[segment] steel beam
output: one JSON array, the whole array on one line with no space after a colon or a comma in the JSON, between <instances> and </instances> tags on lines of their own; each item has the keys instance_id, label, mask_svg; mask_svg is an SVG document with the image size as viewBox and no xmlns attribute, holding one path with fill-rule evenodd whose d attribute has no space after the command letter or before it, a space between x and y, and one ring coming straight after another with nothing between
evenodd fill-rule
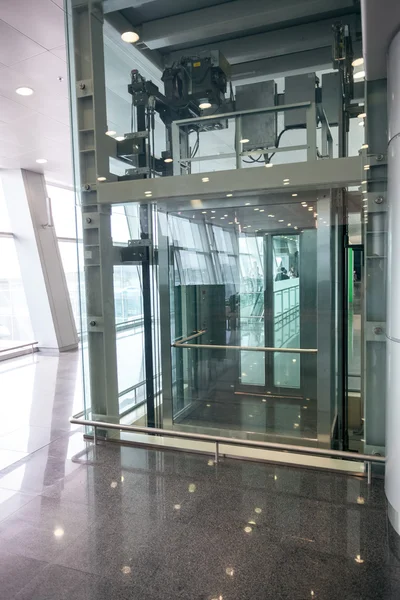
<instances>
[{"instance_id":1,"label":"steel beam","mask_svg":"<svg viewBox=\"0 0 400 600\"><path fill-rule=\"evenodd\" d=\"M267 169L263 167L247 169L224 171L169 177L157 178L150 180L125 181L103 184L99 190L98 195L100 204L117 204L133 202L151 202L179 198L186 200L218 194L225 196L226 190L245 193L261 191L272 191L298 189L328 188L346 185L358 185L362 176L362 160L360 156L341 159L323 159L315 161L276 165ZM283 187L283 181L286 177L290 179L289 185ZM145 191L152 191L151 196L146 196ZM209 181L203 182L204 177L208 177Z\"/></svg>"},{"instance_id":2,"label":"steel beam","mask_svg":"<svg viewBox=\"0 0 400 600\"><path fill-rule=\"evenodd\" d=\"M245 62L311 50L330 46L332 42L332 18L320 21L247 36L231 40L218 42L217 47L232 65ZM201 51L215 50L216 43L196 46L170 53L166 62L169 64L177 60L183 55L195 55ZM349 15L345 22L354 30L358 22L358 18L354 15Z\"/></svg>"},{"instance_id":3,"label":"steel beam","mask_svg":"<svg viewBox=\"0 0 400 600\"><path fill-rule=\"evenodd\" d=\"M72 107L75 145L77 149L75 156L75 174L82 204L85 284L87 311L87 323L89 354L89 370L92 414L106 414L110 420L118 420L119 415L117 373L115 316L113 284L113 249L111 233L111 205L98 204L98 177L112 178L109 172L109 156L115 154L115 142L105 135L107 129L103 45L103 25L102 2L72 0L68 7L67 16Z\"/></svg>"},{"instance_id":4,"label":"steel beam","mask_svg":"<svg viewBox=\"0 0 400 600\"><path fill-rule=\"evenodd\" d=\"M221 4L164 18L151 21L143 24L142 29L143 40L150 49L157 49L175 45L192 43L198 40L226 35L240 34L244 31L264 26L271 28L281 28L300 20L308 20L318 14L322 18L329 13L341 14L345 10L354 9L353 0L309 0L301 2L297 0L268 0L234 0L227 5Z\"/></svg>"}]
</instances>

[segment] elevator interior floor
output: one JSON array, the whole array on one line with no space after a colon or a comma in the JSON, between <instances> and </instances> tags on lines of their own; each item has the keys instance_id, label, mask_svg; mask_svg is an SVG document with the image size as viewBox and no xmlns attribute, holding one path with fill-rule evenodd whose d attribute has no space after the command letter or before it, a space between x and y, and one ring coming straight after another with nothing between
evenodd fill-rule
<instances>
[{"instance_id":1,"label":"elevator interior floor","mask_svg":"<svg viewBox=\"0 0 400 600\"><path fill-rule=\"evenodd\" d=\"M29 366L14 360L0 375L0 385L13 381L13 402L20 382L25 386L21 404L31 401L28 423L11 435L2 425L0 440L4 461L0 476L0 600L125 600L138 599L233 600L308 600L367 600L400 598L400 565L392 545L392 533L387 521L383 481L375 477L369 488L365 479L325 472L225 459L217 467L208 456L100 444L96 447L82 440L82 431L70 430L67 416L77 404L77 374L79 367L75 358L65 357L39 357ZM35 419L43 417L42 429Z\"/></svg>"}]
</instances>

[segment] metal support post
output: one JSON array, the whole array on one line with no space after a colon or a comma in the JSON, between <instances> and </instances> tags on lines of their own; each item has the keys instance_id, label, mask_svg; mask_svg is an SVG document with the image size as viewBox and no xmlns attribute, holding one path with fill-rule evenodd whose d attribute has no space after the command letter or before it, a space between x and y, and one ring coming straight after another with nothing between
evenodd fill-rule
<instances>
[{"instance_id":1,"label":"metal support post","mask_svg":"<svg viewBox=\"0 0 400 600\"><path fill-rule=\"evenodd\" d=\"M96 447L97 444L97 428L98 427L94 426L93 433L93 442Z\"/></svg>"},{"instance_id":2,"label":"metal support post","mask_svg":"<svg viewBox=\"0 0 400 600\"><path fill-rule=\"evenodd\" d=\"M317 114L316 105L314 101L306 110L306 120L307 142L307 161L312 161L317 160Z\"/></svg>"},{"instance_id":3,"label":"metal support post","mask_svg":"<svg viewBox=\"0 0 400 600\"><path fill-rule=\"evenodd\" d=\"M236 165L237 170L242 168L241 148L242 149L240 140L242 139L242 121L240 116L238 116L235 120L236 129L235 140Z\"/></svg>"},{"instance_id":4,"label":"metal support post","mask_svg":"<svg viewBox=\"0 0 400 600\"><path fill-rule=\"evenodd\" d=\"M215 444L215 464L218 464L219 460L219 444L217 441Z\"/></svg>"},{"instance_id":5,"label":"metal support post","mask_svg":"<svg viewBox=\"0 0 400 600\"><path fill-rule=\"evenodd\" d=\"M366 110L368 117L366 121L366 141L369 147L363 153L364 165L370 168L363 170L361 189L363 193L362 226L364 251L363 284L363 306L362 310L363 324L362 353L362 396L364 400L364 452L369 453L377 452L384 455L385 447L385 407L386 383L386 283L388 222L387 217L388 204L386 200L387 184L387 166L386 162L387 140L387 80L366 81Z\"/></svg>"},{"instance_id":6,"label":"metal support post","mask_svg":"<svg viewBox=\"0 0 400 600\"><path fill-rule=\"evenodd\" d=\"M372 481L372 463L370 462L366 462L367 478L367 484L370 485L371 485Z\"/></svg>"},{"instance_id":7,"label":"metal support post","mask_svg":"<svg viewBox=\"0 0 400 600\"><path fill-rule=\"evenodd\" d=\"M98 204L98 185L108 185L99 181L109 181L113 179L109 172L109 155L113 153L115 142L105 135L107 130L103 41L103 24L102 1L70 0L67 12L67 27L73 123L74 160L74 170L77 188L81 190L81 201L83 217L83 235L89 364L91 406L93 414L105 416L110 420L118 420L119 416L114 295L113 288L113 252L111 230L111 206Z\"/></svg>"},{"instance_id":8,"label":"metal support post","mask_svg":"<svg viewBox=\"0 0 400 600\"><path fill-rule=\"evenodd\" d=\"M153 343L152 326L153 328L152 315L151 269L150 264L150 253L148 253L146 258L142 260L142 283L143 305L144 339L144 348L146 387L147 417L147 423L149 427L155 427L154 385ZM151 236L151 217L150 213L151 209L150 205L145 204L140 206L141 238L144 240L149 240Z\"/></svg>"}]
</instances>

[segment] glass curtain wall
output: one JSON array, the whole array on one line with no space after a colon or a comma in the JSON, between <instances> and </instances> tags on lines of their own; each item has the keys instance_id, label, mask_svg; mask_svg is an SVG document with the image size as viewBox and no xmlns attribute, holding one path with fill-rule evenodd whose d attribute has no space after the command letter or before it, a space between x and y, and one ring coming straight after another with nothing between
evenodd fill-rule
<instances>
[{"instance_id":1,"label":"glass curtain wall","mask_svg":"<svg viewBox=\"0 0 400 600\"><path fill-rule=\"evenodd\" d=\"M16 346L18 342L34 341L29 312L27 304L16 251L2 188L0 180L0 349Z\"/></svg>"}]
</instances>

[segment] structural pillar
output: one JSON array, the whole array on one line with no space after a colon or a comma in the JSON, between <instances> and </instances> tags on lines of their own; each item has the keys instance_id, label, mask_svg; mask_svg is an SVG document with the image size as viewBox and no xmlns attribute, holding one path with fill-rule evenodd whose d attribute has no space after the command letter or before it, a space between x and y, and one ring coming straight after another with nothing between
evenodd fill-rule
<instances>
[{"instance_id":1,"label":"structural pillar","mask_svg":"<svg viewBox=\"0 0 400 600\"><path fill-rule=\"evenodd\" d=\"M4 192L17 253L34 335L40 349L55 349L61 351L76 349L78 345L78 338L63 266L61 260L55 229L52 223L50 206L43 174L22 170L3 170L1 176Z\"/></svg>"},{"instance_id":2,"label":"structural pillar","mask_svg":"<svg viewBox=\"0 0 400 600\"><path fill-rule=\"evenodd\" d=\"M400 166L400 30L391 42L388 53L388 180L388 200L389 208L388 231L388 266L387 289L387 379L386 412L386 452L387 460L386 464L385 487L388 503L388 514L393 527L400 535L400 300Z\"/></svg>"}]
</instances>

